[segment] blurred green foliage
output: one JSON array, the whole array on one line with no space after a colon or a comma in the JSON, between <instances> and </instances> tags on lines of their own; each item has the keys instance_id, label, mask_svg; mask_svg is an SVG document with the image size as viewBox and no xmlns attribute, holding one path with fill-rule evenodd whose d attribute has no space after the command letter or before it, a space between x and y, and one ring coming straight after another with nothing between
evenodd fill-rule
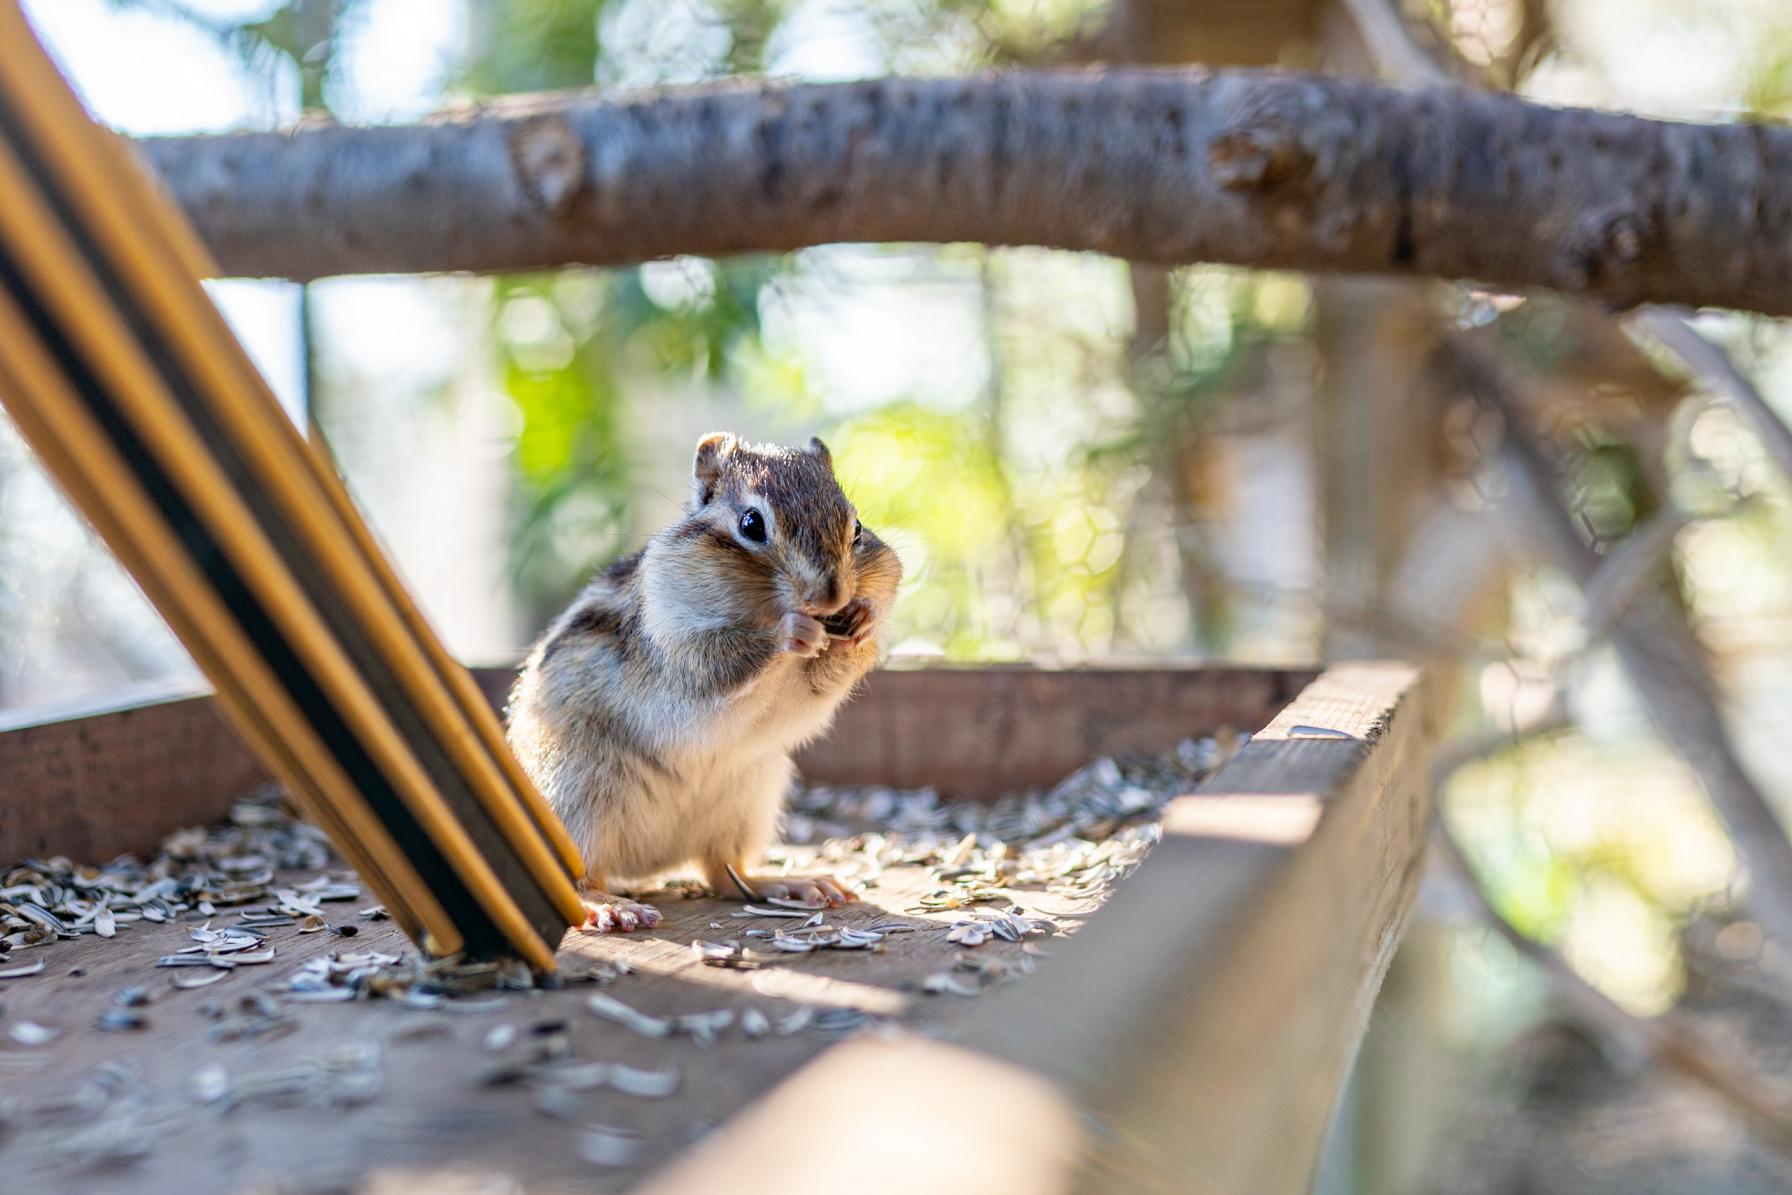
<instances>
[{"instance_id":1,"label":"blurred green foliage","mask_svg":"<svg viewBox=\"0 0 1792 1195\"><path fill-rule=\"evenodd\" d=\"M1116 643L1119 604L1164 562L1151 552L1130 550L1138 522L1164 515L1162 497L1149 510L1144 483L1154 469L1173 469L1216 403L1249 374L1264 342L1252 305L1264 284L1217 271L1178 300L1174 335L1124 357L1124 326L1056 326L1058 314L1017 310L1057 267L980 250L941 251L967 269L988 317L991 380L974 408L958 408L934 395L896 394L871 407L841 411L817 390L802 354L765 342L763 313L781 286L822 276L797 255L493 279L489 322L494 375L515 408L513 582L520 605L539 623L567 599L586 575L651 532L640 506L640 462L631 458L629 395L668 383L713 387L782 422L827 434L868 518L898 538L912 578L899 609L903 635L954 656L1096 651ZM470 97L610 83L637 84L767 72L790 47L789 23L816 19L817 8L787 0L472 0L464 53L448 74L449 91ZM1101 13L1095 0L886 2L855 11L869 69L963 69L981 63L1050 57ZM365 17L371 0L286 0L235 26L196 16L177 0L114 0L186 15L211 30L258 72L278 61L299 77L304 108L331 110L340 34ZM1202 648L1226 648L1224 595L1213 592L1197 631ZM1045 454L1027 429L1048 424L1083 432ZM1095 271L1124 307L1123 268L1111 262ZM328 435L332 420L327 393L313 406Z\"/></svg>"},{"instance_id":2,"label":"blurred green foliage","mask_svg":"<svg viewBox=\"0 0 1792 1195\"><path fill-rule=\"evenodd\" d=\"M1029 339L1026 363L999 370L981 411L952 410L906 396L846 416L830 429L838 460L868 518L897 538L909 564L910 584L900 607L901 633L954 656L1018 655L1043 649L1077 652L1112 644L1124 575L1155 563L1123 552L1131 495L1119 480L1132 466L1156 464L1171 422L1186 441L1201 417L1194 398L1242 369L1252 343L1223 316L1173 340L1162 371L1139 378L1149 410L1092 427L1091 448L1030 468L998 430L1005 421L1029 417L1028 368L1057 379L1085 371L1083 360L1039 362L1040 339ZM680 376L728 387L793 419L828 420L826 396L814 394L801 362L775 356L761 337L760 310L768 292L803 268L799 256L692 267L703 279L677 302L656 299L637 268L580 281L580 304L552 300L558 282L498 283L494 332L504 384L521 417L517 457L520 505L513 559L517 589L528 607L543 615L565 599L580 577L646 532L629 503L636 488L616 412L623 394L643 380ZM651 5L623 0L529 0L520 4L478 6L472 47L457 83L474 95L601 82L650 82L765 71L781 24L799 5L771 2ZM888 63L918 43L953 46L972 63L1044 54L1051 44L1081 31L1098 5L1062 0L1051 5L950 3L870 6ZM516 301L548 302L564 350L545 356L503 313ZM977 282L999 307L1003 272L983 268ZM1081 397L1048 381L1066 407ZM1068 341L1050 350L1077 358L1081 348Z\"/></svg>"}]
</instances>

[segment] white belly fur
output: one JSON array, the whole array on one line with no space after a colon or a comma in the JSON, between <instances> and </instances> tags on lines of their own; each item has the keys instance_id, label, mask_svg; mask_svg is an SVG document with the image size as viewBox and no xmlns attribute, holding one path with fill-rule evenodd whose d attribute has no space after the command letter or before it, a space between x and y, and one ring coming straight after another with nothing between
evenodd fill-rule
<instances>
[{"instance_id":1,"label":"white belly fur","mask_svg":"<svg viewBox=\"0 0 1792 1195\"><path fill-rule=\"evenodd\" d=\"M610 880L642 881L686 863L706 858L756 862L771 839L794 773L789 753L826 729L843 695L817 696L809 690L798 660L791 659L772 667L744 698L738 694L725 704L660 698L650 717L663 770L646 771L635 789L619 793L608 816L595 817L588 826L587 859Z\"/></svg>"}]
</instances>

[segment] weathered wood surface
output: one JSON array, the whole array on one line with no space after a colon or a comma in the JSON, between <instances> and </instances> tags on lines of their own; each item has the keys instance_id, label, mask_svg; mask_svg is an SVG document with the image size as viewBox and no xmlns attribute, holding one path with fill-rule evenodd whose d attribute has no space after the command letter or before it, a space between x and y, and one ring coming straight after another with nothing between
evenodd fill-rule
<instances>
[{"instance_id":1,"label":"weathered wood surface","mask_svg":"<svg viewBox=\"0 0 1792 1195\"><path fill-rule=\"evenodd\" d=\"M1195 727L1248 729L1263 725L1318 674L1311 669L1270 669L1154 661L1069 668L1044 668L1025 665L900 665L871 674L863 692L843 707L831 731L797 757L804 778L815 785L884 784L900 787L934 787L951 796L983 798L1053 784L1095 756L1130 750L1161 751L1173 747ZM501 702L513 674L508 669L478 669L475 674L494 701Z\"/></svg>"},{"instance_id":2,"label":"weathered wood surface","mask_svg":"<svg viewBox=\"0 0 1792 1195\"><path fill-rule=\"evenodd\" d=\"M126 926L111 941L90 937L12 956L50 963L44 974L0 983L0 1100L19 1099L22 1121L0 1137L0 1186L7 1191L56 1190L85 1195L242 1195L257 1192L582 1192L622 1189L661 1166L838 1040L810 1032L753 1041L732 1026L711 1049L685 1038L646 1039L587 1011L592 986L507 995L501 1012L431 1012L382 1003L289 1006L297 1028L254 1041L213 1041L202 1006L213 1001L235 1014L243 995L275 986L304 960L328 951L410 950L394 924L359 921L358 902L326 906L332 921L361 927L352 940L282 928L269 931L278 957L201 990L175 990L153 960L188 945L186 926ZM739 937L746 928L793 924L735 919L736 902L656 898L667 919L653 932L624 937L569 934L560 950L563 966L583 958L628 963L636 970L602 990L629 1005L661 1016L753 1007L776 1019L806 1006L850 1006L942 1032L961 1022L981 998L917 993L924 976L951 966L956 952L941 932L959 914L903 912L934 886L922 868L891 868L860 904L828 915L829 924L860 925L896 920L925 928L889 938L884 953L834 952L784 956L760 971L724 971L699 964L688 944ZM54 1122L31 1110L77 1091L104 1065L121 1066L145 1091L151 1121L161 1126L154 1151L135 1165L94 1170L46 1155ZM341 1046L377 1045L384 1081L378 1097L353 1109L202 1106L189 1093L198 1071L220 1065L234 1080L319 1059ZM504 1061L526 1057L539 1027L563 1022L574 1059L680 1070L680 1090L664 1101L600 1091L581 1096L578 1116L564 1121L538 1112L524 1084L485 1085L482 1077ZM594 1166L578 1154L579 1133L592 1122L639 1133L641 1149L631 1165L615 1169ZM131 1033L101 1033L94 1019L127 984L150 988L149 1029ZM63 1032L49 1047L25 1048L6 1039L6 1030L25 1019ZM1029 911L1084 916L1095 901L1028 900ZM503 1052L482 1049L484 1036L501 1023L516 1026L519 1040ZM978 950L1012 959L1021 947L993 941ZM750 1173L772 1175L779 1165L769 1154ZM226 911L211 922L215 928L235 921Z\"/></svg>"},{"instance_id":3,"label":"weathered wood surface","mask_svg":"<svg viewBox=\"0 0 1792 1195\"><path fill-rule=\"evenodd\" d=\"M834 732L801 756L801 768L813 784L886 783L901 786L935 785L952 796L987 796L1053 782L1095 755L1129 748L1166 750L1191 730L1261 726L1314 674L1308 670L1142 666L1069 669L935 667L887 670L873 675L864 693L843 710ZM168 830L219 818L232 799L270 777L217 713L209 696L160 692L151 697L0 715L0 860L52 852L91 860L152 848ZM507 668L480 668L474 675L494 702L501 703L513 673Z\"/></svg>"},{"instance_id":4,"label":"weathered wood surface","mask_svg":"<svg viewBox=\"0 0 1792 1195\"><path fill-rule=\"evenodd\" d=\"M835 242L974 242L1100 251L1135 261L1462 278L1513 291L1547 287L1619 303L1672 302L1792 314L1786 231L1792 211L1792 131L1769 124L1688 124L1546 105L1444 85L1410 90L1289 72L1186 69L1025 70L970 78L893 78L806 86L745 79L630 93L593 92L531 97L451 112L409 127L301 126L291 130L149 140L140 144L228 273L306 280L333 273L518 270L631 262L667 255L781 251Z\"/></svg>"},{"instance_id":5,"label":"weathered wood surface","mask_svg":"<svg viewBox=\"0 0 1792 1195\"><path fill-rule=\"evenodd\" d=\"M189 689L140 692L132 700L0 713L0 865L23 857L59 854L82 860L107 860L122 852L148 849L174 828L216 819L226 811L230 799L268 781L268 772L238 738L210 697L194 697Z\"/></svg>"},{"instance_id":6,"label":"weathered wood surface","mask_svg":"<svg viewBox=\"0 0 1792 1195\"><path fill-rule=\"evenodd\" d=\"M909 1064L910 1040L858 1040L795 1075L733 1127L660 1178L654 1192L717 1189L795 1122L813 1146L779 1171L784 1195L832 1194L848 1172L858 1195L957 1189L956 1176L989 1174L1021 1150L1051 1146L1045 1175L1033 1174L1029 1191L1167 1191L1264 1195L1307 1190L1336 1095L1351 1062L1418 883L1428 818L1426 753L1434 732L1423 687L1411 668L1364 664L1331 668L1199 791L1170 805L1163 841L1094 920L1031 979L982 1004L951 1046L927 1045L938 1057L922 1071ZM896 1140L951 1144L951 1155L891 1151L872 1168L857 1153L868 1125L893 1125ZM987 1121L929 1097L933 1075L957 1075L982 1106L1009 1110ZM1074 1148L1065 1138L1079 1123L1097 1127ZM953 1157L951 1175L927 1168L939 1156Z\"/></svg>"},{"instance_id":7,"label":"weathered wood surface","mask_svg":"<svg viewBox=\"0 0 1792 1195\"><path fill-rule=\"evenodd\" d=\"M891 939L886 955L803 954L763 972L718 971L696 963L688 943L738 935L730 903L669 901L662 929L633 939L570 936L564 950L633 965L611 993L651 1013L754 1007L776 1017L803 1004L841 1004L905 1016L907 1030L835 1045L808 1035L751 1042L735 1033L714 1049L639 1038L585 1012L586 989L511 996L504 1012L465 1017L378 1005L300 1006L298 1031L267 1040L211 1042L203 1000L230 1001L319 950L401 946L391 925L368 926L351 942L278 930L279 960L197 992L168 992L149 962L179 945L184 928L135 926L109 942L92 938L48 948L44 975L0 983L6 1022L29 1018L67 1031L57 1044L32 1050L0 1042L0 1094L38 1102L71 1092L104 1061L121 1062L148 1085L165 1135L148 1159L122 1171L85 1172L16 1134L0 1147L0 1167L35 1184L79 1180L82 1191L197 1195L280 1181L374 1191L433 1189L603 1190L644 1183L651 1192L739 1190L744 1176L763 1176L786 1195L956 1190L1279 1192L1302 1190L1416 883L1425 823L1427 710L1414 674L1404 667L1355 665L1332 669L1307 688L1200 791L1170 804L1164 840L1103 908L1030 893L1029 909L1083 924L1052 944L1039 972L973 998L917 996L920 979L952 962L938 925L954 916L906 911L930 884L919 869L893 869L864 905L833 917L850 924L893 916L937 928ZM573 1122L540 1115L524 1090L479 1084L494 1060L478 1043L497 1022L568 1024L575 1057L681 1067L681 1092L665 1102L594 1093ZM357 1110L195 1108L185 1092L194 1070L214 1062L239 1075L301 1061L353 1040L380 1044L386 1083L375 1103ZM579 1127L591 1122L625 1126L644 1138L638 1164L611 1173L577 1157ZM159 991L148 1032L100 1034L91 1023L118 986L148 982ZM1219 676L1241 691L1239 673L1167 672L1199 690ZM1164 747L1210 724L1169 725ZM1027 733L1062 733L1063 723L1046 718ZM1074 741L1099 742L1105 732L1087 728ZM1084 708L1094 726L1115 715Z\"/></svg>"}]
</instances>

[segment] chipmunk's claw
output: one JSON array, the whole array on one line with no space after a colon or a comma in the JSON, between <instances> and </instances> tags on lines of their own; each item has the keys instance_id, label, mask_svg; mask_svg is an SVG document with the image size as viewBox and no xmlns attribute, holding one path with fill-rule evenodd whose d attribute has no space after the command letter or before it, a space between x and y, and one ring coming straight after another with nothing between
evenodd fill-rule
<instances>
[{"instance_id":1,"label":"chipmunk's claw","mask_svg":"<svg viewBox=\"0 0 1792 1195\"><path fill-rule=\"evenodd\" d=\"M820 621L808 615L793 611L784 615L779 626L781 650L806 658L812 658L821 654L829 644L828 632Z\"/></svg>"},{"instance_id":2,"label":"chipmunk's claw","mask_svg":"<svg viewBox=\"0 0 1792 1195\"><path fill-rule=\"evenodd\" d=\"M877 603L872 599L865 597L856 597L837 613L821 621L830 636L857 647L874 633L879 621L880 613Z\"/></svg>"},{"instance_id":3,"label":"chipmunk's claw","mask_svg":"<svg viewBox=\"0 0 1792 1195\"><path fill-rule=\"evenodd\" d=\"M734 899L802 902L813 908L837 907L859 900L858 894L846 884L830 876L744 876L741 869L724 860L712 859L704 862L704 875L711 887L719 896Z\"/></svg>"},{"instance_id":4,"label":"chipmunk's claw","mask_svg":"<svg viewBox=\"0 0 1792 1195\"><path fill-rule=\"evenodd\" d=\"M628 933L640 929L650 929L659 925L662 916L655 907L615 897L606 896L601 899L586 899L582 901L588 915L582 927L584 932L598 934L616 932Z\"/></svg>"}]
</instances>

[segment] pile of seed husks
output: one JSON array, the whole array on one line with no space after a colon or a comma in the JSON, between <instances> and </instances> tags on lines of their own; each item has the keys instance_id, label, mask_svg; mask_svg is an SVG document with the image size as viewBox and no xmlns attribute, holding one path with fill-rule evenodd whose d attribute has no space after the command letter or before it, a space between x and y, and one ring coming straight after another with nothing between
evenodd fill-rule
<instances>
[{"instance_id":1,"label":"pile of seed husks","mask_svg":"<svg viewBox=\"0 0 1792 1195\"><path fill-rule=\"evenodd\" d=\"M0 977L13 979L35 964L25 961L31 948L91 934L110 939L136 922L165 923L201 917L209 922L189 931L195 945L188 952L202 965L224 971L242 963L241 954L259 962L259 944L268 927L291 925L320 930L328 926L322 902L352 900L363 894L352 876L331 871L340 864L322 833L284 810L272 789L236 803L228 822L208 828L176 831L148 861L127 855L100 866L79 865L63 857L25 860L0 873ZM230 918L238 922L227 929L212 929L212 918ZM291 882L291 872L317 872L305 882Z\"/></svg>"},{"instance_id":2,"label":"pile of seed husks","mask_svg":"<svg viewBox=\"0 0 1792 1195\"><path fill-rule=\"evenodd\" d=\"M1096 760L1048 791L980 803L947 800L934 790L806 788L795 793L772 865L821 866L866 888L871 903L886 871L920 869L931 887L909 908L871 917L859 909L815 910L772 899L735 908L690 948L704 966L743 969L771 967L819 950L875 955L891 935L939 935L945 968L910 981L923 996L974 996L1033 967L1038 937L1058 931L1060 915L1092 908L1159 838L1163 804L1212 773L1236 746L1231 740L1203 738L1164 756ZM421 1009L494 1014L511 1010L507 990L584 983L606 986L629 972L628 963L568 957L557 975L541 977L522 965L426 959L413 949L381 950L354 941L360 926L385 917L323 837L270 789L237 803L224 824L172 834L152 857L85 867L61 858L25 860L0 875L0 994L43 973L57 942L93 935L128 944L136 923L173 923L186 931L183 947L152 959L178 988L205 986L253 966L274 982L198 1005L214 1042L290 1033L300 1003L379 999ZM126 1063L105 1063L77 1091L31 1104L0 1096L0 1146L8 1123L30 1118L69 1130L35 1151L75 1168L128 1163L149 1154L172 1112ZM601 1089L643 1099L668 1098L681 1083L671 1059L654 1071L578 1057L564 1019L530 1025L494 1023L480 1039L493 1061L477 1081L485 1087L525 1087L542 1115L570 1120L583 1116L582 1095ZM343 1108L368 1103L382 1090L381 1046L354 1040L288 1064L252 1071L207 1060L188 1077L191 1100L223 1111L243 1105ZM854 1006L802 1006L773 1016L746 1003L676 1016L655 1015L599 990L584 1001L590 1013L646 1038L688 1038L699 1045L800 1034L840 1037L886 1020L888 1014ZM644 1143L627 1129L592 1123L577 1138L578 1153L597 1167L629 1167ZM0 1026L17 1050L0 1050L0 1072L24 1068L63 1032L0 1012ZM97 1027L112 1031L144 1029L151 990L138 984L117 990ZM280 976L267 967L293 932L344 939ZM441 1031L442 1017L416 1019L418 1033ZM699 890L674 884L650 896L657 900Z\"/></svg>"},{"instance_id":3,"label":"pile of seed husks","mask_svg":"<svg viewBox=\"0 0 1792 1195\"><path fill-rule=\"evenodd\" d=\"M1052 928L1019 907L1027 893L1099 895L1140 862L1158 835L1161 806L1211 773L1236 747L1231 739L1189 740L1167 755L1097 759L1047 792L1014 795L991 802L952 801L931 790L805 788L795 793L774 858L821 864L847 880L872 886L888 867L925 867L938 887L907 912L930 913L994 905L944 927L952 944L973 947L987 940L1017 941ZM0 979L22 978L43 970L35 948L89 934L110 938L135 922L188 922L189 946L156 960L181 987L203 987L239 967L265 965L277 956L268 931L288 927L352 938L359 922L386 917L380 905L352 906L366 895L317 828L299 819L271 788L238 802L224 824L175 832L147 861L125 856L101 866L80 866L62 857L22 861L0 876ZM383 997L426 1008L498 989L536 987L540 980L519 964L476 964L423 958L413 952L343 950L306 962L284 982L285 994L298 1002ZM746 942L694 944L699 956L714 966L744 965L752 952L772 955L823 949L875 949L889 933L914 932L914 925L890 922L844 928L794 909L748 906L742 917L802 920L803 924L746 930ZM548 982L607 982L623 972L621 967L584 962ZM133 1028L131 1014L120 1012L111 1028Z\"/></svg>"},{"instance_id":4,"label":"pile of seed husks","mask_svg":"<svg viewBox=\"0 0 1792 1195\"><path fill-rule=\"evenodd\" d=\"M1141 861L1159 835L1162 806L1212 773L1237 748L1236 736L1186 740L1173 752L1162 756L1100 757L1046 792L1012 795L992 802L946 801L935 789L901 790L879 787L840 789L814 787L799 792L786 819L784 839L790 844L813 844L816 857L844 878L870 882L887 866L928 866L941 886L910 912L929 912L1011 900L1021 890L1098 895Z\"/></svg>"},{"instance_id":5,"label":"pile of seed husks","mask_svg":"<svg viewBox=\"0 0 1792 1195\"><path fill-rule=\"evenodd\" d=\"M101 866L78 865L63 857L24 860L0 875L0 979L20 979L43 972L46 962L36 949L87 935L115 938L140 922L185 924L189 945L154 960L180 989L208 986L240 968L269 965L279 954L270 932L327 933L344 941L344 949L306 963L283 981L284 995L294 1001L330 1001L381 996L424 1008L498 988L536 986L537 978L521 965L426 959L415 953L354 950L348 943L366 922L386 919L383 906L363 903L367 894L318 829L292 812L277 789L269 788L234 804L228 822L177 831L146 861L127 855ZM141 1028L137 989L125 989L100 1028ZM573 967L555 982L605 979L616 974L592 964ZM8 1031L21 1044L41 1044L39 1031L22 1022Z\"/></svg>"},{"instance_id":6,"label":"pile of seed husks","mask_svg":"<svg viewBox=\"0 0 1792 1195\"><path fill-rule=\"evenodd\" d=\"M701 960L711 966L745 968L772 964L779 954L821 950L878 951L888 934L941 932L955 948L951 967L921 977L919 991L975 996L997 981L1031 972L1037 949L1029 939L1058 931L1056 918L1028 911L1042 901L1089 908L1142 859L1160 836L1162 807L1212 773L1237 748L1236 736L1186 741L1169 755L1098 759L1046 792L1014 795L991 802L951 801L932 789L810 787L795 794L771 862L796 871L818 866L844 882L875 890L887 869L922 868L936 886L903 912L910 914L958 913L953 921L930 924L888 920L856 925L830 924L825 913L808 913L786 901L747 906L733 916L763 921L735 939L692 943ZM971 949L996 940L1022 944L1022 951L1001 956ZM788 918L783 925L762 926L764 919Z\"/></svg>"},{"instance_id":7,"label":"pile of seed husks","mask_svg":"<svg viewBox=\"0 0 1792 1195\"><path fill-rule=\"evenodd\" d=\"M119 926L139 921L168 922L192 910L211 917L221 908L235 908L270 897L277 869L323 871L335 858L322 832L281 812L271 791L236 804L230 822L213 828L181 830L169 836L152 860L145 862L128 855L101 866L80 866L63 857L23 860L0 875L0 953L89 933L111 938Z\"/></svg>"}]
</instances>

